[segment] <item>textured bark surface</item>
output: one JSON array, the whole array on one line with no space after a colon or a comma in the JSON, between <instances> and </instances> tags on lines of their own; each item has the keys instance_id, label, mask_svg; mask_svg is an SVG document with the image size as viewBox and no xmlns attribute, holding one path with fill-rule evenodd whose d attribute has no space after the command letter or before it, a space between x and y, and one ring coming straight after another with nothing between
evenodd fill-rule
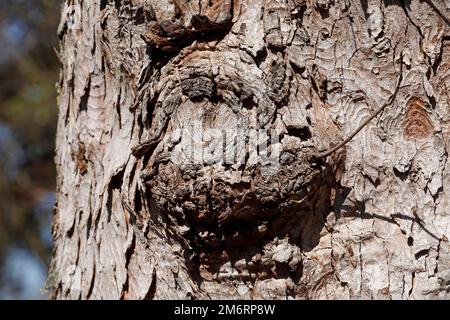
<instances>
[{"instance_id":1,"label":"textured bark surface","mask_svg":"<svg viewBox=\"0 0 450 320\"><path fill-rule=\"evenodd\" d=\"M118 0L66 0L60 25L62 73L59 88L59 116L57 142L58 195L54 219L55 250L48 283L57 299L168 299L251 298L303 299L364 298L387 299L448 298L450 287L450 166L447 160L450 147L450 1L444 0ZM269 154L278 155L279 167L267 176L264 163L254 161L255 151L205 134L209 127L227 133L225 140L249 135L262 129L280 133L279 140L271 145ZM211 151L224 144L224 154L234 153L234 164L217 162L212 155L192 151L197 143ZM382 111L342 148L327 157L316 157L345 139L382 106Z\"/></svg>"}]
</instances>

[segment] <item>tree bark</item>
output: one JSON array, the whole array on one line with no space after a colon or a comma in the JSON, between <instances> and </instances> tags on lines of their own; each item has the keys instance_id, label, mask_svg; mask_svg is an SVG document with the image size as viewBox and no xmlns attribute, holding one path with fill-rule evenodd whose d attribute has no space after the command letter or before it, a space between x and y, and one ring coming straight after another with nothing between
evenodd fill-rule
<instances>
[{"instance_id":1,"label":"tree bark","mask_svg":"<svg viewBox=\"0 0 450 320\"><path fill-rule=\"evenodd\" d=\"M450 124L450 2L440 0L95 0L65 0L60 27L62 73L59 86L59 113L56 157L58 184L53 230L55 249L48 281L53 297L59 299L351 299L362 298L389 299L448 298L450 289L450 166L448 162ZM341 148L333 150L343 140Z\"/></svg>"}]
</instances>

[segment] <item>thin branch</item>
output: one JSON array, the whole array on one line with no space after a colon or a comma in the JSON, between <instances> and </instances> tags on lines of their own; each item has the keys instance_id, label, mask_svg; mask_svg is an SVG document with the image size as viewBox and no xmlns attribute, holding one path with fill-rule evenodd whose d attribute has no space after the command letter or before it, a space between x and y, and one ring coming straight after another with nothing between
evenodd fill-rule
<instances>
[{"instance_id":1,"label":"thin branch","mask_svg":"<svg viewBox=\"0 0 450 320\"><path fill-rule=\"evenodd\" d=\"M448 18L440 11L432 1L428 0L424 0L436 13L447 25L448 26L450 27L450 22Z\"/></svg>"},{"instance_id":2,"label":"thin branch","mask_svg":"<svg viewBox=\"0 0 450 320\"><path fill-rule=\"evenodd\" d=\"M394 101L399 90L402 79L402 62L400 62L400 72L394 92L386 103L377 109L375 113L366 120L352 133L345 139L340 143L331 149L317 155L316 158L320 159L325 158L329 156L344 146L349 142L368 124L377 116L388 106L392 105Z\"/></svg>"}]
</instances>

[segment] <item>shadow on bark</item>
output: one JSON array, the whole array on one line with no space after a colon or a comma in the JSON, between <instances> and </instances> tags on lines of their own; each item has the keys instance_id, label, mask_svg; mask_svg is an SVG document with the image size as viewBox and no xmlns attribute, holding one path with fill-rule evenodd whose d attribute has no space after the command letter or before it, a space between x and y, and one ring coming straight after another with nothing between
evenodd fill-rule
<instances>
[{"instance_id":1,"label":"shadow on bark","mask_svg":"<svg viewBox=\"0 0 450 320\"><path fill-rule=\"evenodd\" d=\"M346 187L341 194L341 196L335 203L335 209L337 218L342 217L358 217L362 219L376 219L390 223L398 225L397 219L404 220L408 220L418 224L422 230L426 232L428 235L436 240L440 240L440 237L439 237L428 229L425 224L424 221L413 212L412 215L408 215L399 213L393 214L389 216L385 216L368 212L366 210L365 204L362 202L357 202L355 206L344 205L345 200L352 189L347 188Z\"/></svg>"}]
</instances>

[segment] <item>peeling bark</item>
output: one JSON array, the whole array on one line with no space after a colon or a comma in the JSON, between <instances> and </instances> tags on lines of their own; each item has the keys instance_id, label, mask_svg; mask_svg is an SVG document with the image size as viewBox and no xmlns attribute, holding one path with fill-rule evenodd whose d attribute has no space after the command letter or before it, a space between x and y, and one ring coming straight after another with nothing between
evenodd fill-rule
<instances>
[{"instance_id":1,"label":"peeling bark","mask_svg":"<svg viewBox=\"0 0 450 320\"><path fill-rule=\"evenodd\" d=\"M450 2L434 0L196 0L65 0L59 31L61 42L62 72L59 87L59 113L57 143L58 194L53 227L55 246L48 284L55 299L355 299L360 298L389 299L448 298L450 275L450 166L447 160L450 146ZM267 149L268 161L258 161L258 150L249 148L248 139L264 146L271 136L251 136L255 132L278 133ZM277 166L267 166L276 156Z\"/></svg>"}]
</instances>

